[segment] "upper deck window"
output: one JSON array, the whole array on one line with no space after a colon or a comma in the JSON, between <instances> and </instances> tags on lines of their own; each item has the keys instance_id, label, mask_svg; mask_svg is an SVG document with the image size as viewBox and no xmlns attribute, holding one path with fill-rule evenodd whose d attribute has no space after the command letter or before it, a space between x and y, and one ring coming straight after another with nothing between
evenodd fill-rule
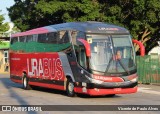
<instances>
[{"instance_id":1,"label":"upper deck window","mask_svg":"<svg viewBox=\"0 0 160 114\"><path fill-rule=\"evenodd\" d=\"M14 37L12 38L11 39L11 44L13 44L17 42L18 42L18 37Z\"/></svg>"}]
</instances>

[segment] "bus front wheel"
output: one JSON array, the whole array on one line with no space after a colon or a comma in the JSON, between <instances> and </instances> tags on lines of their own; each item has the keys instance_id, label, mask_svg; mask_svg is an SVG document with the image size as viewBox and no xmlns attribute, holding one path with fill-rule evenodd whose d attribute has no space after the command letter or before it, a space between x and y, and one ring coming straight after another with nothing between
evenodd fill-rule
<instances>
[{"instance_id":1,"label":"bus front wheel","mask_svg":"<svg viewBox=\"0 0 160 114\"><path fill-rule=\"evenodd\" d=\"M72 80L73 79L68 78L67 80L67 84L66 88L67 94L69 97L74 97L75 95L74 88L74 84Z\"/></svg>"},{"instance_id":2,"label":"bus front wheel","mask_svg":"<svg viewBox=\"0 0 160 114\"><path fill-rule=\"evenodd\" d=\"M23 77L23 89L27 90L31 90L31 86L28 84L28 80L29 80L25 74Z\"/></svg>"}]
</instances>

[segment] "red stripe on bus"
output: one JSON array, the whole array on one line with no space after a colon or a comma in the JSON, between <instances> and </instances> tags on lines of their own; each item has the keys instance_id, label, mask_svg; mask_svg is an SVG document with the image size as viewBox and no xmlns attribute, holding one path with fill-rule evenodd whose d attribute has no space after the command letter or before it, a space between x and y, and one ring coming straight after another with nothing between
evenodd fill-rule
<instances>
[{"instance_id":1,"label":"red stripe on bus","mask_svg":"<svg viewBox=\"0 0 160 114\"><path fill-rule=\"evenodd\" d=\"M102 95L117 94L128 94L137 92L137 86L133 88L121 88L107 89L100 89L96 88L92 89L86 89L86 92L83 92L83 88L75 87L74 90L76 93L81 93L91 95L91 96Z\"/></svg>"},{"instance_id":2,"label":"red stripe on bus","mask_svg":"<svg viewBox=\"0 0 160 114\"><path fill-rule=\"evenodd\" d=\"M106 76L98 75L94 74L93 77L94 79L101 80L107 82L124 82L124 80L120 77L116 77Z\"/></svg>"}]
</instances>

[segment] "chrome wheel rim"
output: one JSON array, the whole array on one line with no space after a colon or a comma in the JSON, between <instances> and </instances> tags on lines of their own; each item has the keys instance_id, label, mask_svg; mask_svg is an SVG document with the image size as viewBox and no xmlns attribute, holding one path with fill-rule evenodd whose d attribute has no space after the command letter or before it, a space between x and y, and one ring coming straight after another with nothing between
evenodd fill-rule
<instances>
[{"instance_id":1,"label":"chrome wheel rim","mask_svg":"<svg viewBox=\"0 0 160 114\"><path fill-rule=\"evenodd\" d=\"M74 87L73 83L69 83L68 88L69 92L72 93L73 93Z\"/></svg>"},{"instance_id":2,"label":"chrome wheel rim","mask_svg":"<svg viewBox=\"0 0 160 114\"><path fill-rule=\"evenodd\" d=\"M24 85L25 89L27 85L27 81L26 76L23 81Z\"/></svg>"}]
</instances>

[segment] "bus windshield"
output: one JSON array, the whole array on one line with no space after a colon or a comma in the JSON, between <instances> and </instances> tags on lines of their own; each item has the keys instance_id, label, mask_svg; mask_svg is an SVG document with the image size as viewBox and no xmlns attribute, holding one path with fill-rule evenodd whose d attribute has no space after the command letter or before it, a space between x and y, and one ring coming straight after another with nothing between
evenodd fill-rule
<instances>
[{"instance_id":1,"label":"bus windshield","mask_svg":"<svg viewBox=\"0 0 160 114\"><path fill-rule=\"evenodd\" d=\"M105 35L87 35L87 40L91 47L91 53L90 62L90 66L93 71L103 72L105 74L121 74L125 73L130 74L131 72L136 70L135 61L135 55L130 35L113 35L109 36Z\"/></svg>"}]
</instances>

